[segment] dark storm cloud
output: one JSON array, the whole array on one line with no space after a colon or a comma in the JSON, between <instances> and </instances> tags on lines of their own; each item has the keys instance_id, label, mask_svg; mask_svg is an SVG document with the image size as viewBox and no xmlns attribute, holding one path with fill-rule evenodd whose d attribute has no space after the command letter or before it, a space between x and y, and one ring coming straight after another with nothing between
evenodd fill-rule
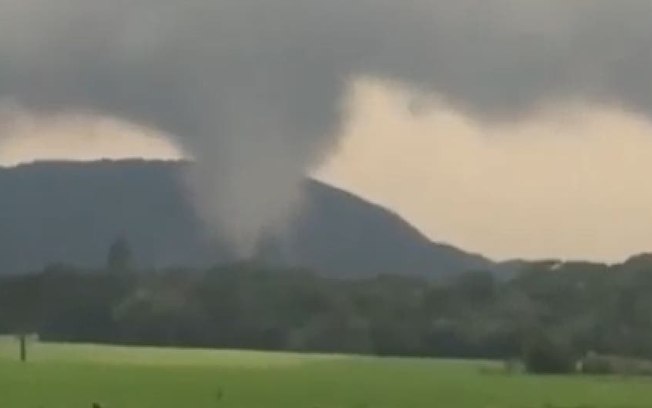
<instances>
[{"instance_id":1,"label":"dark storm cloud","mask_svg":"<svg viewBox=\"0 0 652 408\"><path fill-rule=\"evenodd\" d=\"M328 152L341 126L347 85L358 76L375 76L439 94L469 114L484 120L515 120L546 103L567 100L620 105L652 116L652 2L644 0L167 0L0 0L0 96L35 110L89 110L118 117L160 129L175 136L184 149L196 158L199 166L193 182L204 212L241 247L252 246L261 231L286 216L305 171Z\"/></svg>"}]
</instances>

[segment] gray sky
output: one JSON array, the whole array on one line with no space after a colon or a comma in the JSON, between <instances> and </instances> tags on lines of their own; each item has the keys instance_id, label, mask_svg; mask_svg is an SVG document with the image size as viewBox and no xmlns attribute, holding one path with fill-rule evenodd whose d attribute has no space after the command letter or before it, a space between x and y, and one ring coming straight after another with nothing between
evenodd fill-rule
<instances>
[{"instance_id":1,"label":"gray sky","mask_svg":"<svg viewBox=\"0 0 652 408\"><path fill-rule=\"evenodd\" d=\"M443 104L416 117L405 108L410 98L403 90L372 81L358 84L354 118L347 128L339 152L317 173L318 177L394 209L436 240L442 240L501 259L517 257L540 258L556 257L608 261L620 261L635 253L650 251L652 239L652 190L646 180L652 172L652 124L647 117L616 108L574 104L560 104L546 112L522 122L492 126L481 123Z\"/></svg>"},{"instance_id":2,"label":"gray sky","mask_svg":"<svg viewBox=\"0 0 652 408\"><path fill-rule=\"evenodd\" d=\"M611 259L646 248L652 226L646 215L648 193L644 184L652 108L652 2L645 0L408 0L399 2L392 0L117 0L0 0L0 61L0 98L5 101L4 141L0 153L6 162L50 151L52 155L88 156L89 143L101 154L176 155L171 143L198 160L199 170L190 180L198 210L245 252L263 231L287 221L300 204L299 185L304 174L313 173L396 208L433 237L498 257L554 255ZM136 134L165 133L168 144ZM84 136L89 125L96 136ZM336 152L324 169L319 167Z\"/></svg>"}]
</instances>

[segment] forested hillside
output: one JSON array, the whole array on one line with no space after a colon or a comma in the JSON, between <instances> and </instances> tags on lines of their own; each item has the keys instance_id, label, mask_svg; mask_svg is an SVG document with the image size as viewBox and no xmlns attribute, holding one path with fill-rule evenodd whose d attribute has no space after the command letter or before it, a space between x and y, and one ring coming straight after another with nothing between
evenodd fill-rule
<instances>
[{"instance_id":1,"label":"forested hillside","mask_svg":"<svg viewBox=\"0 0 652 408\"><path fill-rule=\"evenodd\" d=\"M211 234L194 211L182 182L185 168L191 164L181 162L104 161L89 163L39 163L0 170L0 274L19 273L38 269L47 264L62 261L86 267L102 266L108 245L119 236L125 237L133 248L137 263L143 267L167 267L180 265L198 267L210 266L234 260L219 231ZM268 264L296 267L306 267L327 275L352 276L369 276L385 273L434 277L493 267L490 261L480 256L469 254L452 247L432 242L396 215L350 194L318 182L305 180L305 205L295 221L284 233L282 238L274 237L260 245L261 250L254 256ZM270 189L269 194L278 194Z\"/></svg>"}]
</instances>

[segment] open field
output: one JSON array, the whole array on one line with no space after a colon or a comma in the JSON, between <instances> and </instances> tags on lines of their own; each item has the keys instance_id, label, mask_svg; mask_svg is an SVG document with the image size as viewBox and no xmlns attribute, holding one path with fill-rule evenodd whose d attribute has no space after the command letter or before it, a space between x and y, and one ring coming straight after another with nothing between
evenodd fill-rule
<instances>
[{"instance_id":1,"label":"open field","mask_svg":"<svg viewBox=\"0 0 652 408\"><path fill-rule=\"evenodd\" d=\"M30 349L30 363L22 364L15 362L17 345L13 339L0 339L0 408L60 408L89 407L95 401L109 408L206 408L211 407L254 408L401 408L405 407L502 408L652 408L652 380L637 378L542 377L503 374L488 363L438 360L380 359L354 357L227 351L175 350L33 343Z\"/></svg>"}]
</instances>

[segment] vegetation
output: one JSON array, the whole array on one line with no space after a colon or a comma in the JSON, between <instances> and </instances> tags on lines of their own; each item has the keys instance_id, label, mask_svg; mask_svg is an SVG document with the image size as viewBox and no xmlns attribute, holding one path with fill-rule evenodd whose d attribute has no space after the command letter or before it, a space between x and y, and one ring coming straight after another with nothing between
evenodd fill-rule
<instances>
[{"instance_id":1,"label":"vegetation","mask_svg":"<svg viewBox=\"0 0 652 408\"><path fill-rule=\"evenodd\" d=\"M53 261L63 261L86 266L123 262L160 267L190 266L206 268L213 265L233 262L237 255L227 243L232 241L219 229L207 234L205 220L199 217L182 180L186 178L190 163L170 161L119 160L91 162L39 162L11 168L0 168L0 275L34 271ZM329 276L368 277L380 273L396 273L434 277L475 269L498 267L487 259L447 245L434 243L395 214L344 191L313 180L305 180L301 193L302 201L300 214L280 235L272 234L262 239L255 255L269 264L306 266ZM118 239L111 257L107 259L107 247L119 234L128 239L134 260ZM267 186L271 195L286 194Z\"/></svg>"},{"instance_id":2,"label":"vegetation","mask_svg":"<svg viewBox=\"0 0 652 408\"><path fill-rule=\"evenodd\" d=\"M107 267L109 271L118 272L128 272L132 266L132 257L133 257L131 248L127 240L123 237L118 237L110 247L107 258Z\"/></svg>"},{"instance_id":3,"label":"vegetation","mask_svg":"<svg viewBox=\"0 0 652 408\"><path fill-rule=\"evenodd\" d=\"M106 408L220 408L299 408L310 407L333 408L419 408L442 407L469 408L648 408L652 399L652 389L648 381L616 377L607 379L579 376L565 376L542 377L500 374L492 363L418 359L393 359L276 353L108 347L82 345L32 344L32 361L24 366L15 361L16 339L0 342L0 399L2 407L90 408L93 403Z\"/></svg>"},{"instance_id":4,"label":"vegetation","mask_svg":"<svg viewBox=\"0 0 652 408\"><path fill-rule=\"evenodd\" d=\"M240 264L205 270L138 271L128 262L110 262L105 270L82 270L64 265L53 265L38 274L0 278L0 333L36 333L46 341L83 342L135 345L348 353L388 356L415 356L498 359L523 358L530 371L556 373L572 371L582 357L591 353L641 359L652 359L652 263L646 258L637 258L623 265L611 267L578 263L560 264L543 262L529 265L515 279L499 280L487 272L466 273L447 280L432 281L411 277L383 276L358 280L328 278L300 270L267 269L253 264Z\"/></svg>"},{"instance_id":5,"label":"vegetation","mask_svg":"<svg viewBox=\"0 0 652 408\"><path fill-rule=\"evenodd\" d=\"M596 375L607 375L614 374L634 376L648 376L652 375L652 362L647 360L617 356L598 355L591 353L581 360L579 367L582 373Z\"/></svg>"},{"instance_id":6,"label":"vegetation","mask_svg":"<svg viewBox=\"0 0 652 408\"><path fill-rule=\"evenodd\" d=\"M525 366L528 372L540 374L568 374L574 372L577 360L568 345L563 343L564 340L554 339L547 335L543 334L525 344L523 358Z\"/></svg>"}]
</instances>

